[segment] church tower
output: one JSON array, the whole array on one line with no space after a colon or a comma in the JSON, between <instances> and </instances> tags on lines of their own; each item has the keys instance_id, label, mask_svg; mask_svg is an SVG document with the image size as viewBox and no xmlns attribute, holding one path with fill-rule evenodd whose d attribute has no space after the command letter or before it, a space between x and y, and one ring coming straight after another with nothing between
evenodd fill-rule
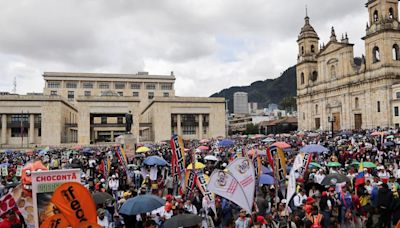
<instances>
[{"instance_id":1,"label":"church tower","mask_svg":"<svg viewBox=\"0 0 400 228\"><path fill-rule=\"evenodd\" d=\"M382 67L400 66L400 53L399 49L400 43L400 24L398 14L398 0L368 0L366 7L368 8L369 18L366 29L366 35L363 39L365 43L366 70L373 70Z\"/></svg>"},{"instance_id":2,"label":"church tower","mask_svg":"<svg viewBox=\"0 0 400 228\"><path fill-rule=\"evenodd\" d=\"M313 81L317 80L318 75L317 70L317 61L316 56L319 51L319 46L318 44L319 38L313 27L310 24L310 20L307 14L306 14L304 26L302 28L297 41L299 49L298 59L296 68L297 78L297 89L303 89L308 86L309 86L310 80Z\"/></svg>"}]
</instances>

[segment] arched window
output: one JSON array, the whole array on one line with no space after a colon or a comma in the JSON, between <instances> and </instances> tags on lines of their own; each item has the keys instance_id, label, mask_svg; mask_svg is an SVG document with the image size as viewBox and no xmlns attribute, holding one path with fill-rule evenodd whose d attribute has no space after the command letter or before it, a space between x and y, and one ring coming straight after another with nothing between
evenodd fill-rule
<instances>
[{"instance_id":1,"label":"arched window","mask_svg":"<svg viewBox=\"0 0 400 228\"><path fill-rule=\"evenodd\" d=\"M304 84L305 81L304 74L302 71L300 79L301 80L301 84Z\"/></svg>"},{"instance_id":2,"label":"arched window","mask_svg":"<svg viewBox=\"0 0 400 228\"><path fill-rule=\"evenodd\" d=\"M301 46L301 54L304 55L304 48L305 47Z\"/></svg>"},{"instance_id":3,"label":"arched window","mask_svg":"<svg viewBox=\"0 0 400 228\"><path fill-rule=\"evenodd\" d=\"M305 113L303 111L303 115L301 116L303 116L303 120L305 120Z\"/></svg>"},{"instance_id":4,"label":"arched window","mask_svg":"<svg viewBox=\"0 0 400 228\"><path fill-rule=\"evenodd\" d=\"M332 65L330 70L331 74L331 77L336 77L336 70L334 65Z\"/></svg>"},{"instance_id":5,"label":"arched window","mask_svg":"<svg viewBox=\"0 0 400 228\"><path fill-rule=\"evenodd\" d=\"M316 81L318 76L318 75L317 71L313 71L312 74L311 79L312 81Z\"/></svg>"},{"instance_id":6,"label":"arched window","mask_svg":"<svg viewBox=\"0 0 400 228\"><path fill-rule=\"evenodd\" d=\"M378 16L378 12L376 9L373 14L373 21L376 22L377 22L379 17Z\"/></svg>"},{"instance_id":7,"label":"arched window","mask_svg":"<svg viewBox=\"0 0 400 228\"><path fill-rule=\"evenodd\" d=\"M318 114L318 104L316 104L315 107L315 114Z\"/></svg>"},{"instance_id":8,"label":"arched window","mask_svg":"<svg viewBox=\"0 0 400 228\"><path fill-rule=\"evenodd\" d=\"M355 99L355 108L358 109L359 107L359 99L357 96Z\"/></svg>"},{"instance_id":9,"label":"arched window","mask_svg":"<svg viewBox=\"0 0 400 228\"><path fill-rule=\"evenodd\" d=\"M314 53L315 51L315 49L314 45L311 45L311 53Z\"/></svg>"},{"instance_id":10,"label":"arched window","mask_svg":"<svg viewBox=\"0 0 400 228\"><path fill-rule=\"evenodd\" d=\"M389 19L393 19L394 17L394 15L393 8L389 8Z\"/></svg>"},{"instance_id":11,"label":"arched window","mask_svg":"<svg viewBox=\"0 0 400 228\"><path fill-rule=\"evenodd\" d=\"M372 51L373 57L373 63L375 63L380 61L380 55L379 48L376 46L375 46Z\"/></svg>"},{"instance_id":12,"label":"arched window","mask_svg":"<svg viewBox=\"0 0 400 228\"><path fill-rule=\"evenodd\" d=\"M394 44L392 48L392 56L393 60L399 60L399 46L396 44Z\"/></svg>"}]
</instances>

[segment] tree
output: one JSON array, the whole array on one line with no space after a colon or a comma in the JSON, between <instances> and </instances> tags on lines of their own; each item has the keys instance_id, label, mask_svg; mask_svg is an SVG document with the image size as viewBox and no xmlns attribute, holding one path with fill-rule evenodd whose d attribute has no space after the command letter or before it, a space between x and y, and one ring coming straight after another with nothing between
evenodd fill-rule
<instances>
[{"instance_id":1,"label":"tree","mask_svg":"<svg viewBox=\"0 0 400 228\"><path fill-rule=\"evenodd\" d=\"M251 123L252 124L248 124L247 123L246 128L245 134L257 134L259 133L259 129L258 125L255 125Z\"/></svg>"},{"instance_id":2,"label":"tree","mask_svg":"<svg viewBox=\"0 0 400 228\"><path fill-rule=\"evenodd\" d=\"M283 110L291 112L297 109L297 106L295 97L286 97L282 99L279 105L282 110L283 108Z\"/></svg>"}]
</instances>

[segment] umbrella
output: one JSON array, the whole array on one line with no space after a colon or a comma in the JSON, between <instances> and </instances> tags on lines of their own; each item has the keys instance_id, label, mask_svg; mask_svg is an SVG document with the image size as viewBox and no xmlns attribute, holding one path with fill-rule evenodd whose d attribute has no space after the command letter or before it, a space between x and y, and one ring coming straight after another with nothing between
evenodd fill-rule
<instances>
[{"instance_id":1,"label":"umbrella","mask_svg":"<svg viewBox=\"0 0 400 228\"><path fill-rule=\"evenodd\" d=\"M309 166L313 168L318 167L316 168L321 168L321 165L317 163L313 162L311 162Z\"/></svg>"},{"instance_id":2,"label":"umbrella","mask_svg":"<svg viewBox=\"0 0 400 228\"><path fill-rule=\"evenodd\" d=\"M376 164L375 164L371 162L363 162L362 164L364 168L377 168ZM352 165L356 165L359 166L360 164L360 163L356 161L352 163Z\"/></svg>"},{"instance_id":3,"label":"umbrella","mask_svg":"<svg viewBox=\"0 0 400 228\"><path fill-rule=\"evenodd\" d=\"M231 146L234 145L234 141L233 140L225 139L221 141L218 143L218 145L223 147L227 146Z\"/></svg>"},{"instance_id":4,"label":"umbrella","mask_svg":"<svg viewBox=\"0 0 400 228\"><path fill-rule=\"evenodd\" d=\"M210 141L207 139L203 139L198 142L202 143L208 143Z\"/></svg>"},{"instance_id":5,"label":"umbrella","mask_svg":"<svg viewBox=\"0 0 400 228\"><path fill-rule=\"evenodd\" d=\"M82 149L82 146L78 145L74 146L70 149L74 150L78 150Z\"/></svg>"},{"instance_id":6,"label":"umbrella","mask_svg":"<svg viewBox=\"0 0 400 228\"><path fill-rule=\"evenodd\" d=\"M147 194L145 195L140 195L133 198L128 199L121 207L119 211L121 214L130 215L135 215L150 212L165 205L165 200L159 197L152 195Z\"/></svg>"},{"instance_id":7,"label":"umbrella","mask_svg":"<svg viewBox=\"0 0 400 228\"><path fill-rule=\"evenodd\" d=\"M147 147L141 146L143 147L139 147L136 151L138 153L144 153L149 151L151 150Z\"/></svg>"},{"instance_id":8,"label":"umbrella","mask_svg":"<svg viewBox=\"0 0 400 228\"><path fill-rule=\"evenodd\" d=\"M354 161L350 164L353 165L359 166L360 164L360 162L356 161Z\"/></svg>"},{"instance_id":9,"label":"umbrella","mask_svg":"<svg viewBox=\"0 0 400 228\"><path fill-rule=\"evenodd\" d=\"M378 136L387 134L388 133L376 131L370 134L372 136Z\"/></svg>"},{"instance_id":10,"label":"umbrella","mask_svg":"<svg viewBox=\"0 0 400 228\"><path fill-rule=\"evenodd\" d=\"M261 174L260 176L259 183L262 184L270 185L275 183L275 179L271 176L267 174Z\"/></svg>"},{"instance_id":11,"label":"umbrella","mask_svg":"<svg viewBox=\"0 0 400 228\"><path fill-rule=\"evenodd\" d=\"M390 135L385 138L389 139L394 139L394 136L392 135Z\"/></svg>"},{"instance_id":12,"label":"umbrella","mask_svg":"<svg viewBox=\"0 0 400 228\"><path fill-rule=\"evenodd\" d=\"M171 218L165 221L165 222L162 227L169 228L188 227L199 225L202 221L202 217L192 214L181 214L174 216Z\"/></svg>"},{"instance_id":13,"label":"umbrella","mask_svg":"<svg viewBox=\"0 0 400 228\"><path fill-rule=\"evenodd\" d=\"M393 146L396 144L392 141L388 141L384 143L384 146L389 147Z\"/></svg>"},{"instance_id":14,"label":"umbrella","mask_svg":"<svg viewBox=\"0 0 400 228\"><path fill-rule=\"evenodd\" d=\"M247 154L251 156L254 156L256 154L262 156L266 156L266 151L263 151L255 149L250 149L252 150L247 151Z\"/></svg>"},{"instance_id":15,"label":"umbrella","mask_svg":"<svg viewBox=\"0 0 400 228\"><path fill-rule=\"evenodd\" d=\"M285 142L276 142L271 145L274 146L284 149L292 147L291 146Z\"/></svg>"},{"instance_id":16,"label":"umbrella","mask_svg":"<svg viewBox=\"0 0 400 228\"><path fill-rule=\"evenodd\" d=\"M112 201L113 200L114 200L113 196L106 192L97 192L92 194L93 199L96 204L102 204L106 202L108 200Z\"/></svg>"},{"instance_id":17,"label":"umbrella","mask_svg":"<svg viewBox=\"0 0 400 228\"><path fill-rule=\"evenodd\" d=\"M335 173L334 174L330 174L328 175L322 180L321 185L328 185L328 186L332 185L336 185L337 183L350 182L349 178L344 175Z\"/></svg>"},{"instance_id":18,"label":"umbrella","mask_svg":"<svg viewBox=\"0 0 400 228\"><path fill-rule=\"evenodd\" d=\"M152 156L148 157L142 162L146 165L153 166L153 165L164 166L168 164L169 163L162 158L163 157L155 156Z\"/></svg>"},{"instance_id":19,"label":"umbrella","mask_svg":"<svg viewBox=\"0 0 400 228\"><path fill-rule=\"evenodd\" d=\"M257 134L255 135L251 138L257 139L261 138L265 138L266 136L262 134Z\"/></svg>"},{"instance_id":20,"label":"umbrella","mask_svg":"<svg viewBox=\"0 0 400 228\"><path fill-rule=\"evenodd\" d=\"M209 150L209 147L207 146L199 146L197 149L202 151L207 150Z\"/></svg>"},{"instance_id":21,"label":"umbrella","mask_svg":"<svg viewBox=\"0 0 400 228\"><path fill-rule=\"evenodd\" d=\"M327 167L341 167L341 163L337 162L328 162Z\"/></svg>"},{"instance_id":22,"label":"umbrella","mask_svg":"<svg viewBox=\"0 0 400 228\"><path fill-rule=\"evenodd\" d=\"M311 145L307 145L300 149L300 152L311 153L321 153L330 151L326 148L318 144L309 144Z\"/></svg>"},{"instance_id":23,"label":"umbrella","mask_svg":"<svg viewBox=\"0 0 400 228\"><path fill-rule=\"evenodd\" d=\"M311 132L313 133L309 133L308 136L309 137L315 137L319 136L319 133L317 133Z\"/></svg>"},{"instance_id":24,"label":"umbrella","mask_svg":"<svg viewBox=\"0 0 400 228\"><path fill-rule=\"evenodd\" d=\"M199 162L196 162L195 165L195 169L204 169L206 167L203 163ZM192 170L192 164L188 165L186 169L188 170Z\"/></svg>"},{"instance_id":25,"label":"umbrella","mask_svg":"<svg viewBox=\"0 0 400 228\"><path fill-rule=\"evenodd\" d=\"M277 141L276 140L272 138L268 138L270 137L263 139L262 142L269 143Z\"/></svg>"},{"instance_id":26,"label":"umbrella","mask_svg":"<svg viewBox=\"0 0 400 228\"><path fill-rule=\"evenodd\" d=\"M204 160L214 161L218 161L218 158L213 155L208 155L204 157Z\"/></svg>"},{"instance_id":27,"label":"umbrella","mask_svg":"<svg viewBox=\"0 0 400 228\"><path fill-rule=\"evenodd\" d=\"M273 172L271 169L263 165L262 164L262 169L261 169L263 174L272 174Z\"/></svg>"}]
</instances>

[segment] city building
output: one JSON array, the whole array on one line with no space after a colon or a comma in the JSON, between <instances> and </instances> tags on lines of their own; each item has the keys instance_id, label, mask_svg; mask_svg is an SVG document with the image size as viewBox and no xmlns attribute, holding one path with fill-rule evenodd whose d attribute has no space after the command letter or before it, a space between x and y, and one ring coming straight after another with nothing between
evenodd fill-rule
<instances>
[{"instance_id":1,"label":"city building","mask_svg":"<svg viewBox=\"0 0 400 228\"><path fill-rule=\"evenodd\" d=\"M310 23L310 19L306 14L305 21L297 40L299 50L297 68L297 94L298 128L302 130L312 130L316 129L331 130L331 121L335 131L342 129L364 129L390 127L399 127L400 121L399 113L400 99L400 25L398 13L398 1L388 0L369 0L366 4L369 16L365 34L363 38L365 46L365 55L360 58L354 58L353 45L345 32L339 41L332 26L329 42L324 45L319 43L319 37Z\"/></svg>"},{"instance_id":2,"label":"city building","mask_svg":"<svg viewBox=\"0 0 400 228\"><path fill-rule=\"evenodd\" d=\"M0 134L2 147L26 147L36 145L57 145L71 143L77 143L83 145L96 143L113 142L119 136L125 134L126 114L130 113L133 118L131 132L138 142L168 140L173 133L182 135L184 139L195 139L225 137L225 98L211 98L177 97L174 89L175 77L172 72L168 75L150 75L146 72L140 72L136 74L110 74L86 73L44 72L45 87L43 93L31 93L27 95L18 95L6 93L0 94Z\"/></svg>"},{"instance_id":3,"label":"city building","mask_svg":"<svg viewBox=\"0 0 400 228\"><path fill-rule=\"evenodd\" d=\"M247 114L249 113L248 100L248 94L244 92L237 92L233 94L234 106L234 112L232 113L239 114Z\"/></svg>"},{"instance_id":4,"label":"city building","mask_svg":"<svg viewBox=\"0 0 400 228\"><path fill-rule=\"evenodd\" d=\"M258 103L256 102L249 102L248 105L248 109L250 114L256 114L258 111Z\"/></svg>"}]
</instances>

